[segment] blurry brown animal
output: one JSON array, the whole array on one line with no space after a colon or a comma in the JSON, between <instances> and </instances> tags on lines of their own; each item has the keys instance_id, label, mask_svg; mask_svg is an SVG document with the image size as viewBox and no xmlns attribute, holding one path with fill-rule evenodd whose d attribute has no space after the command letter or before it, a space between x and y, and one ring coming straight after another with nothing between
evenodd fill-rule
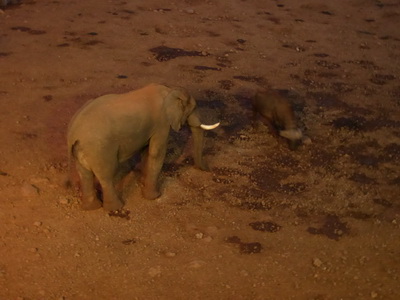
<instances>
[{"instance_id":1,"label":"blurry brown animal","mask_svg":"<svg viewBox=\"0 0 400 300\"><path fill-rule=\"evenodd\" d=\"M279 94L279 92L274 90L267 90L265 91L258 91L253 99L253 112L254 122L257 122L257 115L259 114L267 120L270 126L279 133L279 135L287 139L291 150L295 150L301 144L303 136L302 132L297 126L295 117L292 106L286 98Z\"/></svg>"}]
</instances>

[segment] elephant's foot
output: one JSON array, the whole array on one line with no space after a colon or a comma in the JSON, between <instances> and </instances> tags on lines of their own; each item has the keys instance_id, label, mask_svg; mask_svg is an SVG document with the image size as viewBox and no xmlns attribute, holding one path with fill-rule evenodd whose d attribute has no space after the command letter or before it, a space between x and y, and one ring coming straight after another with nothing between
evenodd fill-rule
<instances>
[{"instance_id":1,"label":"elephant's foot","mask_svg":"<svg viewBox=\"0 0 400 300\"><path fill-rule=\"evenodd\" d=\"M112 201L104 201L103 204L103 208L108 211L113 211L121 209L123 206L123 204L121 200L117 199L113 199Z\"/></svg>"},{"instance_id":2,"label":"elephant's foot","mask_svg":"<svg viewBox=\"0 0 400 300\"><path fill-rule=\"evenodd\" d=\"M158 190L154 189L148 189L144 188L142 189L142 193L145 199L153 200L161 196L161 194Z\"/></svg>"},{"instance_id":3,"label":"elephant's foot","mask_svg":"<svg viewBox=\"0 0 400 300\"><path fill-rule=\"evenodd\" d=\"M90 200L83 201L81 205L82 210L95 210L103 206L102 205L102 204L98 199L94 198Z\"/></svg>"}]
</instances>

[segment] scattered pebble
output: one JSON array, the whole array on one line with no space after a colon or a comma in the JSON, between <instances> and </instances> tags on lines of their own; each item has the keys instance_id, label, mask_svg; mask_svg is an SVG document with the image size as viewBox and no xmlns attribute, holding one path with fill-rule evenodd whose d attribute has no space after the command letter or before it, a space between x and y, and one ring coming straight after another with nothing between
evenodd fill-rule
<instances>
[{"instance_id":1,"label":"scattered pebble","mask_svg":"<svg viewBox=\"0 0 400 300\"><path fill-rule=\"evenodd\" d=\"M190 14L194 14L195 12L195 10L191 8L186 8L188 9L184 9L184 12Z\"/></svg>"},{"instance_id":2,"label":"scattered pebble","mask_svg":"<svg viewBox=\"0 0 400 300\"><path fill-rule=\"evenodd\" d=\"M319 258L314 258L313 260L313 264L314 266L319 268L320 266L321 268L322 262Z\"/></svg>"},{"instance_id":3,"label":"scattered pebble","mask_svg":"<svg viewBox=\"0 0 400 300\"><path fill-rule=\"evenodd\" d=\"M38 195L39 195L39 189L35 186L31 184L27 183L24 183L21 188L21 192L23 197L29 198L30 197L34 197Z\"/></svg>"},{"instance_id":4,"label":"scattered pebble","mask_svg":"<svg viewBox=\"0 0 400 300\"><path fill-rule=\"evenodd\" d=\"M153 267L149 269L148 274L151 277L156 277L161 275L161 266L155 266L157 267Z\"/></svg>"},{"instance_id":5,"label":"scattered pebble","mask_svg":"<svg viewBox=\"0 0 400 300\"><path fill-rule=\"evenodd\" d=\"M175 257L176 255L176 253L172 252L166 252L165 255L167 257Z\"/></svg>"},{"instance_id":6,"label":"scattered pebble","mask_svg":"<svg viewBox=\"0 0 400 300\"><path fill-rule=\"evenodd\" d=\"M43 224L41 223L43 222L37 221L33 223L34 226L39 227Z\"/></svg>"},{"instance_id":7,"label":"scattered pebble","mask_svg":"<svg viewBox=\"0 0 400 300\"><path fill-rule=\"evenodd\" d=\"M202 234L204 233L199 232L201 233L196 233L195 237L198 239L202 239L204 235Z\"/></svg>"},{"instance_id":8,"label":"scattered pebble","mask_svg":"<svg viewBox=\"0 0 400 300\"><path fill-rule=\"evenodd\" d=\"M206 236L208 237L204 237L202 240L205 242L211 242L213 240L211 236Z\"/></svg>"},{"instance_id":9,"label":"scattered pebble","mask_svg":"<svg viewBox=\"0 0 400 300\"><path fill-rule=\"evenodd\" d=\"M66 205L70 203L68 202L70 202L68 198L64 197L60 197L58 202L60 203L58 204Z\"/></svg>"},{"instance_id":10,"label":"scattered pebble","mask_svg":"<svg viewBox=\"0 0 400 300\"><path fill-rule=\"evenodd\" d=\"M205 264L205 262L200 260L195 260L191 262L190 262L188 266L190 268L197 269L201 267Z\"/></svg>"}]
</instances>

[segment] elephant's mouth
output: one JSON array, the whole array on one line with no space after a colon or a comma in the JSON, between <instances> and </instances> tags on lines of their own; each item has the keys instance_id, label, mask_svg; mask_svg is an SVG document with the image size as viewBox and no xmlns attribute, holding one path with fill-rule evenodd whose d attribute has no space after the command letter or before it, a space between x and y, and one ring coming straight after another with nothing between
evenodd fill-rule
<instances>
[{"instance_id":1,"label":"elephant's mouth","mask_svg":"<svg viewBox=\"0 0 400 300\"><path fill-rule=\"evenodd\" d=\"M201 124L200 127L205 130L211 130L217 128L220 124L220 122L216 123L212 125L209 125Z\"/></svg>"}]
</instances>

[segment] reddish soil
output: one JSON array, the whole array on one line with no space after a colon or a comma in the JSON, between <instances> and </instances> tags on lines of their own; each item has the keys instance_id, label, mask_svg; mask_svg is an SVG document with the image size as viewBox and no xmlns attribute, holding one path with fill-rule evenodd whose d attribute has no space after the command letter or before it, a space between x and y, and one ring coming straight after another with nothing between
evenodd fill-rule
<instances>
[{"instance_id":1,"label":"reddish soil","mask_svg":"<svg viewBox=\"0 0 400 300\"><path fill-rule=\"evenodd\" d=\"M7 6L0 13L0 144L0 300L59 299L400 299L400 241L399 237L400 209L400 4L398 0L298 1L294 0L168 1L64 1L42 0ZM81 210L79 186L69 191L62 186L68 172L66 138L67 125L73 114L88 100L109 93L120 93L139 88L151 82L186 87L198 101L204 117L212 115L221 120L221 128L207 134L205 154L212 172L195 170L185 145L190 142L190 131L186 128L171 135L168 153L161 177L162 196L153 202L141 197L137 168L124 178L119 186L126 204L122 213L110 214L101 209L89 212ZM258 87L278 88L293 102L299 125L312 142L293 152L262 123L257 130L251 127L250 98Z\"/></svg>"}]
</instances>

